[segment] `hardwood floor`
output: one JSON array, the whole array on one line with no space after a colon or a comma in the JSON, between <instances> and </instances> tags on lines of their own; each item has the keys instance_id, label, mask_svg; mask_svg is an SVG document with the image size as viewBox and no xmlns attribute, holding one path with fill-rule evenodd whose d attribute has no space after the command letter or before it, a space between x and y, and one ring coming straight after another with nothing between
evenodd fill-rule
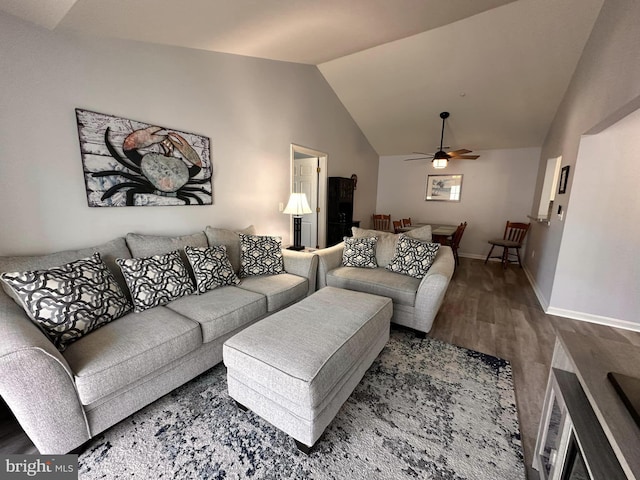
<instances>
[{"instance_id":1,"label":"hardwood floor","mask_svg":"<svg viewBox=\"0 0 640 480\"><path fill-rule=\"evenodd\" d=\"M461 263L453 277L443 304L429 336L457 345L506 359L512 364L517 405L528 480L538 479L537 472L530 467L535 446L535 440L555 339L555 333L559 330L568 330L615 340L640 346L640 332L634 332L547 315L542 310L523 270L512 265L505 271L497 261L484 265L483 261L461 258ZM0 405L0 452L7 454L16 453L38 453L4 405Z\"/></svg>"},{"instance_id":2,"label":"hardwood floor","mask_svg":"<svg viewBox=\"0 0 640 480\"><path fill-rule=\"evenodd\" d=\"M522 269L512 265L505 271L498 262L491 262L484 266L484 261L461 258L461 264L454 274L442 307L435 321L429 336L460 346L510 360L512 367L518 413L528 480L538 480L538 474L531 466L540 417L555 340L556 331L564 330L597 336L640 346L640 333L548 315L544 313Z\"/></svg>"}]
</instances>

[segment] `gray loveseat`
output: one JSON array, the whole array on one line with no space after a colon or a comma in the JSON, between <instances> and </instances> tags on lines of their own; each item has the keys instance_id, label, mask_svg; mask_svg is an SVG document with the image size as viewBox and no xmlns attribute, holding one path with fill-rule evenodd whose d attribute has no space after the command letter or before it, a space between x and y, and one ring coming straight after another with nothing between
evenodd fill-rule
<instances>
[{"instance_id":1,"label":"gray loveseat","mask_svg":"<svg viewBox=\"0 0 640 480\"><path fill-rule=\"evenodd\" d=\"M344 242L315 252L319 256L317 288L329 286L369 293L391 298L393 302L393 323L409 327L417 331L421 337L429 332L444 298L455 267L454 257L451 248L447 246L441 246L433 263L424 278L420 279L390 271L385 268L392 260L399 235L390 233L353 227L353 237L377 237L376 256L378 268L359 268L342 266ZM431 228L427 226L410 232L407 235L417 239L431 241Z\"/></svg>"},{"instance_id":2,"label":"gray loveseat","mask_svg":"<svg viewBox=\"0 0 640 480\"><path fill-rule=\"evenodd\" d=\"M4 291L0 291L0 393L38 450L44 454L62 454L75 449L97 434L222 361L222 346L224 341L247 326L315 292L317 258L313 254L283 250L285 274L244 278L239 285L219 287L202 294L184 296L168 304L137 313L129 313L71 343L62 354ZM46 269L68 263L98 252L125 292L128 288L114 259L158 255L189 246L225 245L232 265L237 273L240 261L238 233L232 231L208 227L204 232L182 237L162 237L131 234L96 247L41 256L21 257L0 257L0 272Z\"/></svg>"}]
</instances>

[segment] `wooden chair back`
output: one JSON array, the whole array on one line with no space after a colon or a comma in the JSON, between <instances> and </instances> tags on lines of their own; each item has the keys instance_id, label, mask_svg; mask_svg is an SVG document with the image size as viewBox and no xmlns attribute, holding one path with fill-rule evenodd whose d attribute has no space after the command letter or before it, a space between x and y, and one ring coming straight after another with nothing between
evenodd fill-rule
<instances>
[{"instance_id":1,"label":"wooden chair back","mask_svg":"<svg viewBox=\"0 0 640 480\"><path fill-rule=\"evenodd\" d=\"M393 221L394 232L397 234L398 233L400 233L400 230L403 226L403 222L399 221Z\"/></svg>"},{"instance_id":2,"label":"wooden chair back","mask_svg":"<svg viewBox=\"0 0 640 480\"><path fill-rule=\"evenodd\" d=\"M530 225L529 223L523 223L513 222L507 221L503 238L504 240L508 240L516 243L521 246L529 229Z\"/></svg>"},{"instance_id":3,"label":"wooden chair back","mask_svg":"<svg viewBox=\"0 0 640 480\"><path fill-rule=\"evenodd\" d=\"M391 217L389 213L389 215L381 214L373 214L373 227L375 230L388 231L390 230L391 222Z\"/></svg>"},{"instance_id":4,"label":"wooden chair back","mask_svg":"<svg viewBox=\"0 0 640 480\"><path fill-rule=\"evenodd\" d=\"M405 218L407 219L402 219L402 225L403 227L410 226L412 225L411 218Z\"/></svg>"},{"instance_id":5,"label":"wooden chair back","mask_svg":"<svg viewBox=\"0 0 640 480\"><path fill-rule=\"evenodd\" d=\"M457 228L456 232L453 233L451 244L452 248L456 249L457 250L459 246L462 237L467 225L467 222L465 222L460 224Z\"/></svg>"},{"instance_id":6,"label":"wooden chair back","mask_svg":"<svg viewBox=\"0 0 640 480\"><path fill-rule=\"evenodd\" d=\"M459 264L458 250L460 242L467 225L467 221L459 225L456 230L452 236L450 243L454 257L456 268Z\"/></svg>"}]
</instances>

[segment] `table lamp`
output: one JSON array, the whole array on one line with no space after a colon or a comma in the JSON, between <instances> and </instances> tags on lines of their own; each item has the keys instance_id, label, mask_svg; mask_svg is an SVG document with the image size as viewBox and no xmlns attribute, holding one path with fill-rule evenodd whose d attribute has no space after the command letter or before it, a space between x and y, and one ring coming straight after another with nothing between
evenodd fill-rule
<instances>
[{"instance_id":1,"label":"table lamp","mask_svg":"<svg viewBox=\"0 0 640 480\"><path fill-rule=\"evenodd\" d=\"M301 229L302 215L312 213L312 211L309 205L305 193L291 193L289 200L283 212L285 214L293 215L294 229L294 245L287 248L291 250L300 251L306 248L301 243Z\"/></svg>"}]
</instances>

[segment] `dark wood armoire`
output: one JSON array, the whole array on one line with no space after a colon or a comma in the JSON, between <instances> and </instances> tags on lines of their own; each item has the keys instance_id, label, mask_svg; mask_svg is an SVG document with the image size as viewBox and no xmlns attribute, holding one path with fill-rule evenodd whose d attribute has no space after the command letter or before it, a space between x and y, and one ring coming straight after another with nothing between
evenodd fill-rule
<instances>
[{"instance_id":1,"label":"dark wood armoire","mask_svg":"<svg viewBox=\"0 0 640 480\"><path fill-rule=\"evenodd\" d=\"M326 247L332 246L342 241L344 236L352 236L351 227L354 226L359 227L360 221L353 221L354 189L354 182L352 178L334 177L328 177L327 205L327 238Z\"/></svg>"}]
</instances>

